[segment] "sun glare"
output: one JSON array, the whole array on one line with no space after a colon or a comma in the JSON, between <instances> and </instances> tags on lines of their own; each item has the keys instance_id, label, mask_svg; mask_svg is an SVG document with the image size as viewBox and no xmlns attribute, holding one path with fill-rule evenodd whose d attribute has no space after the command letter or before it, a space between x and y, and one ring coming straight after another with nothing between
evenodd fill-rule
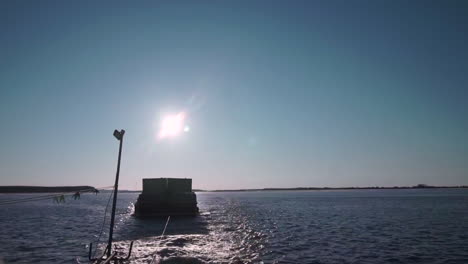
<instances>
[{"instance_id":1,"label":"sun glare","mask_svg":"<svg viewBox=\"0 0 468 264\"><path fill-rule=\"evenodd\" d=\"M161 139L174 137L185 131L186 132L189 130L185 129L189 127L185 125L186 114L183 112L179 112L181 113L170 115L166 115L168 116L163 117L158 135L158 138Z\"/></svg>"}]
</instances>

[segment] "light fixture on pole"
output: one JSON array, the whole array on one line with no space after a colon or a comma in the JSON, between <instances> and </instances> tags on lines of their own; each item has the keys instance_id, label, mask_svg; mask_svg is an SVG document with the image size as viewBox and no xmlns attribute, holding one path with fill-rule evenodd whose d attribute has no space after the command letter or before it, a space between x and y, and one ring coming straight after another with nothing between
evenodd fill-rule
<instances>
[{"instance_id":1,"label":"light fixture on pole","mask_svg":"<svg viewBox=\"0 0 468 264\"><path fill-rule=\"evenodd\" d=\"M120 142L119 146L119 150L117 168L115 181L113 199L111 218L109 234L108 244L106 248L101 257L97 258L91 258L92 252L92 243L90 244L89 251L89 260L94 261L98 261L95 263L100 263L100 261L106 260L106 264L110 260L120 261L124 260L128 260L131 254L133 243L133 241L131 242L128 254L126 257L117 257L116 252L112 252L112 247L113 231L114 227L116 206L118 190L119 175L120 171L121 155L122 151L123 139L125 132L123 129L119 131L115 129L113 134L116 139ZM103 257L106 255L106 258Z\"/></svg>"},{"instance_id":2,"label":"light fixture on pole","mask_svg":"<svg viewBox=\"0 0 468 264\"><path fill-rule=\"evenodd\" d=\"M123 139L125 132L126 131L122 129L121 131L116 130L115 129L113 134L116 139L120 141L118 158L117 169L114 188L114 192L112 209L110 227L108 245L108 250L107 254L108 258L111 255L112 247L113 232L115 217L116 203L117 199L118 187L120 169L121 155L122 149Z\"/></svg>"}]
</instances>

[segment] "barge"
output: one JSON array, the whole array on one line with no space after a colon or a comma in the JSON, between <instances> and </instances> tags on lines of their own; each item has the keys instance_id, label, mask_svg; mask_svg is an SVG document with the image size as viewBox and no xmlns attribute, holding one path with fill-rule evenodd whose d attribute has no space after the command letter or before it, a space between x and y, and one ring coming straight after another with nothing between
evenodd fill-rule
<instances>
[{"instance_id":1,"label":"barge","mask_svg":"<svg viewBox=\"0 0 468 264\"><path fill-rule=\"evenodd\" d=\"M194 216L198 214L199 210L197 204L196 194L192 190L192 179L184 178L147 178L143 180L143 189L135 205L135 216L139 217L170 216Z\"/></svg>"}]
</instances>

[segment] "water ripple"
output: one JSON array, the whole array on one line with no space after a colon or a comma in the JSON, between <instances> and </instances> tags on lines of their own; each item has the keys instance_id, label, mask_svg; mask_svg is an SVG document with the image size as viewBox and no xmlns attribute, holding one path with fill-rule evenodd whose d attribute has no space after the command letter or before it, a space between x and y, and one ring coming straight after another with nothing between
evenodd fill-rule
<instances>
[{"instance_id":1,"label":"water ripple","mask_svg":"<svg viewBox=\"0 0 468 264\"><path fill-rule=\"evenodd\" d=\"M230 193L199 193L198 198L201 216L193 218L171 218L165 237L160 237L166 218L142 220L131 216L137 194L126 193L120 194L115 236L117 248L125 252L131 241L135 241L131 263L150 263L153 258L162 263L316 263L324 264L351 263L468 263L468 192L464 190L389 190L385 191L314 192L252 192ZM88 250L88 243L97 239L107 195L83 195L81 200L58 205L48 200L0 207L0 255L8 263L72 263L77 256L85 263ZM21 197L26 195L0 195L0 200ZM100 250L102 250L108 229L105 228Z\"/></svg>"}]
</instances>

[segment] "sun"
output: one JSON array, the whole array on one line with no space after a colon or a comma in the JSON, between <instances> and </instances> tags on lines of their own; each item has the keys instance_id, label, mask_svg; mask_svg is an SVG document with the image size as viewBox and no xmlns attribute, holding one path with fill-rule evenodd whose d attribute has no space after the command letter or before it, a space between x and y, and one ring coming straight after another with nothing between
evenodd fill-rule
<instances>
[{"instance_id":1,"label":"sun","mask_svg":"<svg viewBox=\"0 0 468 264\"><path fill-rule=\"evenodd\" d=\"M158 135L158 139L170 138L178 136L180 133L184 132L188 132L188 126L185 125L186 115L184 112L178 112L180 113L167 115L163 117L160 125L160 129Z\"/></svg>"}]
</instances>

